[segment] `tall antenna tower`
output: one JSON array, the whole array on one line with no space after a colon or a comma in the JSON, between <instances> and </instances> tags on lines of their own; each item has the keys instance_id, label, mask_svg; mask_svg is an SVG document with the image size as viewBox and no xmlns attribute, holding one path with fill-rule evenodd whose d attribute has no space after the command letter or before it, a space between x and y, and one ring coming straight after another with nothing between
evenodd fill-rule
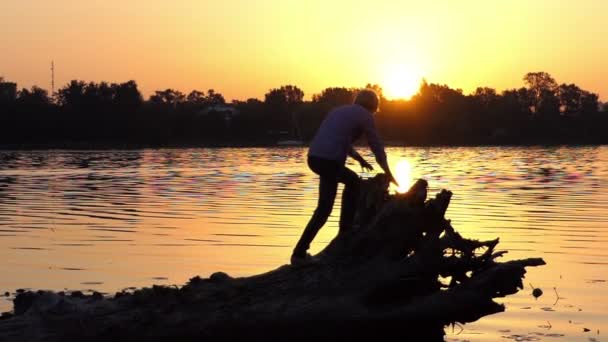
<instances>
[{"instance_id":1,"label":"tall antenna tower","mask_svg":"<svg viewBox=\"0 0 608 342\"><path fill-rule=\"evenodd\" d=\"M51 89L52 87L51 97L54 97L55 91L55 78L54 71L55 73L54 61L52 61L51 64Z\"/></svg>"}]
</instances>

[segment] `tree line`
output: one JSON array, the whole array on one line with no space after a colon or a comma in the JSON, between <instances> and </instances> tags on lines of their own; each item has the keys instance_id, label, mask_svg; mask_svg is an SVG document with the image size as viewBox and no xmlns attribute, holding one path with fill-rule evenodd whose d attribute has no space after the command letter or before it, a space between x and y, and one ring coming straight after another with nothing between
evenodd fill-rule
<instances>
[{"instance_id":1,"label":"tree line","mask_svg":"<svg viewBox=\"0 0 608 342\"><path fill-rule=\"evenodd\" d=\"M71 81L53 94L39 87L18 90L17 84L0 78L0 146L73 147L119 147L215 145L269 145L285 139L309 141L327 113L336 106L351 103L359 88L331 87L313 95L311 100L305 100L303 91L293 84L268 90L263 99L250 98L244 101L237 100L227 103L223 95L211 89L204 91L194 90L186 94L174 89L159 90L145 100L134 81L119 83ZM608 142L608 105L600 106L598 95L572 84L559 84L547 72L532 72L524 75L522 87L499 92L493 88L481 87L469 94L442 84L422 82L418 92L409 100L389 100L383 97L381 86L369 84L364 87L374 89L381 97L380 112L376 114L376 123L384 139L390 144L423 145L518 144L596 144Z\"/></svg>"}]
</instances>

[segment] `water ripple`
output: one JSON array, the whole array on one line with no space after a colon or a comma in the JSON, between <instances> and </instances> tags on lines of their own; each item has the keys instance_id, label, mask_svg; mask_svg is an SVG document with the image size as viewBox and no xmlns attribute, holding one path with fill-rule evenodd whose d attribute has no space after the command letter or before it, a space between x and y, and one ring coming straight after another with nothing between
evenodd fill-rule
<instances>
[{"instance_id":1,"label":"water ripple","mask_svg":"<svg viewBox=\"0 0 608 342\"><path fill-rule=\"evenodd\" d=\"M99 291L112 292L131 285L146 286L153 279L175 284L183 283L194 274L209 274L220 269L236 275L254 274L284 264L316 204L317 177L305 167L306 148L273 148L221 149L202 148L123 151L0 151L0 251L1 287L9 289L30 287L60 289L93 286ZM501 247L510 251L506 258L533 255L545 257L549 274L567 274L561 270L575 271L581 279L601 279L608 269L608 254L604 251L608 238L608 147L486 147L438 148L389 148L388 155L392 165L406 158L413 167L408 179L428 178L432 194L445 187L455 192L447 214L457 229L467 236L483 239L501 238ZM332 215L312 248L318 250L336 234L340 203L338 199ZM608 297L608 288L594 289L595 303ZM70 271L69 277L55 274L57 270ZM359 174L359 167L349 160L349 166ZM1 310L8 310L8 302L0 305ZM368 151L363 157L374 160Z\"/></svg>"}]
</instances>

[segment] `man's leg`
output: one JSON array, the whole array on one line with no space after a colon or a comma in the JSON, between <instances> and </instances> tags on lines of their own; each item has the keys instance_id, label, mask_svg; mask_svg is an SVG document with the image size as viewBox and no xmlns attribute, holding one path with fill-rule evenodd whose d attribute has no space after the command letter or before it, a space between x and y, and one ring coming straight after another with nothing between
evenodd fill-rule
<instances>
[{"instance_id":1,"label":"man's leg","mask_svg":"<svg viewBox=\"0 0 608 342\"><path fill-rule=\"evenodd\" d=\"M319 194L318 203L313 215L307 225L292 254L297 257L304 257L311 243L322 226L324 225L331 214L335 199L338 185L335 174L333 175L320 176Z\"/></svg>"},{"instance_id":2,"label":"man's leg","mask_svg":"<svg viewBox=\"0 0 608 342\"><path fill-rule=\"evenodd\" d=\"M352 229L357 208L360 186L360 178L355 172L345 167L343 167L338 174L338 182L346 184L342 195L340 220L339 225L339 232L342 233L346 232Z\"/></svg>"}]
</instances>

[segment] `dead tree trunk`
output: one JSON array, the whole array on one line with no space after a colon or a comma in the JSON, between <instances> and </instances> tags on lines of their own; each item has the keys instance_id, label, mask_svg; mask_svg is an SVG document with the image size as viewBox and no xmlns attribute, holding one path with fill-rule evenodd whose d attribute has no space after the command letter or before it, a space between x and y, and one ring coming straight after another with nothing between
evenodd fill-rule
<instances>
[{"instance_id":1,"label":"dead tree trunk","mask_svg":"<svg viewBox=\"0 0 608 342\"><path fill-rule=\"evenodd\" d=\"M118 293L112 298L45 292L26 292L16 297L14 315L0 319L0 340L15 341L45 341L130 339L163 340L172 338L180 340L225 339L271 340L276 339L300 340L398 336L428 340L442 340L444 327L452 323L466 323L505 310L503 306L492 300L521 290L526 267L544 265L544 260L536 258L499 263L494 260L507 252L494 251L499 240L479 241L462 238L444 217L451 198L451 192L443 190L432 199L427 200L427 182L420 179L406 194L388 195L388 183L384 174L364 181L357 217L358 228L337 237L310 263L298 266L286 265L267 273L243 278L233 278L221 272L215 273L208 279L194 278L186 285L180 288L154 286L129 293Z\"/></svg>"}]
</instances>

